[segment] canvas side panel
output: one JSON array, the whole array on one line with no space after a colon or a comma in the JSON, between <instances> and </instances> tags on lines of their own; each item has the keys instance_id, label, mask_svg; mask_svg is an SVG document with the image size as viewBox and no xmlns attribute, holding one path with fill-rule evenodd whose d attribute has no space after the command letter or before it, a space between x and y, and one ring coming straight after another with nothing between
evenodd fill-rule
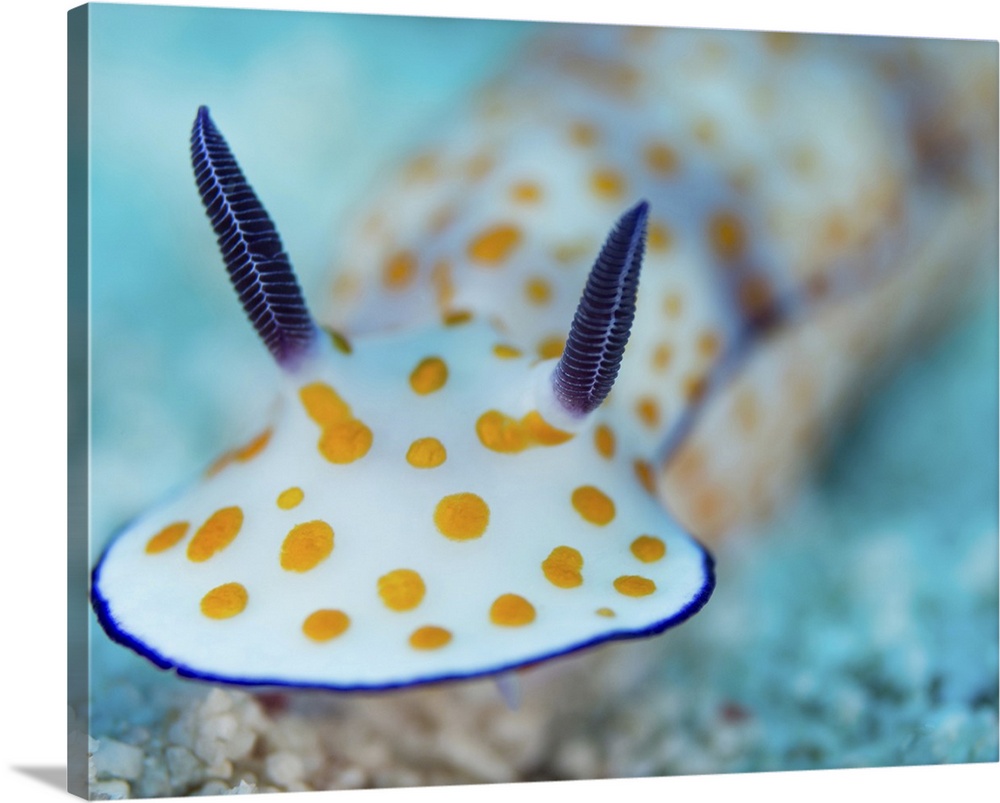
<instances>
[{"instance_id":1,"label":"canvas side panel","mask_svg":"<svg viewBox=\"0 0 1000 803\"><path fill-rule=\"evenodd\" d=\"M67 788L70 793L88 800L88 698L90 661L88 583L89 506L88 502L89 408L88 366L89 344L88 286L89 224L89 92L89 7L82 6L69 10L67 25L68 68L67 85L68 125L67 138L68 186L67 233L68 255L68 406L68 498L67 651L68 707Z\"/></svg>"}]
</instances>

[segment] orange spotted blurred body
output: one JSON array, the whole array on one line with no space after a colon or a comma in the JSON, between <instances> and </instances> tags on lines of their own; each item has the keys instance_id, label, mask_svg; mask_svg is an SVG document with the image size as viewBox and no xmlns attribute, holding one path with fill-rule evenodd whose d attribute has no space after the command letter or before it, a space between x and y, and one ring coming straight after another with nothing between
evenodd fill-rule
<instances>
[{"instance_id":1,"label":"orange spotted blurred body","mask_svg":"<svg viewBox=\"0 0 1000 803\"><path fill-rule=\"evenodd\" d=\"M342 233L327 321L344 333L403 328L442 318L485 317L503 333L501 348L546 359L559 355L587 271L609 225L627 204L644 197L652 207L635 324L614 392L599 411L593 447L663 497L682 523L709 540L766 515L791 488L838 415L875 381L887 360L948 320L994 261L996 81L996 47L980 43L574 26L573 33L537 42L514 69L489 86L440 138L408 159L391 184L358 211L357 226ZM493 411L476 425L507 452L528 448L533 438L522 423Z\"/></svg>"}]
</instances>

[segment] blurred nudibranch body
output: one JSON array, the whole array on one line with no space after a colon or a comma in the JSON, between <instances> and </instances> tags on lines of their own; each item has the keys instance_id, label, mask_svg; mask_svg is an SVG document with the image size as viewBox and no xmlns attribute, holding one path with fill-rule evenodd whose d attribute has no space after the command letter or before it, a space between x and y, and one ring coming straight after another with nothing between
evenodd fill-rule
<instances>
[{"instance_id":1,"label":"blurred nudibranch body","mask_svg":"<svg viewBox=\"0 0 1000 803\"><path fill-rule=\"evenodd\" d=\"M995 48L939 42L582 26L540 42L431 145L413 156L343 238L321 324L310 314L274 226L204 107L191 134L196 181L241 303L278 365L279 408L267 428L214 463L196 484L132 522L108 547L94 571L93 602L108 633L165 668L209 680L344 689L379 689L494 674L614 639L653 635L692 616L707 600L714 584L712 559L694 536L708 542L766 513L792 485L826 425L868 382L883 358L945 320L958 305L989 244L995 154L982 144L995 129Z\"/></svg>"}]
</instances>

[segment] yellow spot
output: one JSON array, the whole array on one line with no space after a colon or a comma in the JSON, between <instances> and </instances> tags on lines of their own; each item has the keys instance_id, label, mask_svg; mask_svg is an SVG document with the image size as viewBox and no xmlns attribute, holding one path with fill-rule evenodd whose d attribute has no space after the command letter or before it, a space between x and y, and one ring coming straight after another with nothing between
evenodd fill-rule
<instances>
[{"instance_id":1,"label":"yellow spot","mask_svg":"<svg viewBox=\"0 0 1000 803\"><path fill-rule=\"evenodd\" d=\"M726 492L723 488L710 485L699 490L694 498L692 506L692 514L694 523L697 528L716 530L732 513Z\"/></svg>"},{"instance_id":2,"label":"yellow spot","mask_svg":"<svg viewBox=\"0 0 1000 803\"><path fill-rule=\"evenodd\" d=\"M416 260L412 253L405 251L400 251L390 256L383 266L381 277L383 286L390 290L401 290L412 282L416 274Z\"/></svg>"},{"instance_id":3,"label":"yellow spot","mask_svg":"<svg viewBox=\"0 0 1000 803\"><path fill-rule=\"evenodd\" d=\"M467 176L475 182L485 177L493 168L495 161L493 157L488 153L480 153L471 158L466 167Z\"/></svg>"},{"instance_id":4,"label":"yellow spot","mask_svg":"<svg viewBox=\"0 0 1000 803\"><path fill-rule=\"evenodd\" d=\"M625 40L630 44L638 47L647 48L655 42L660 32L658 29L650 27L630 27L624 29Z\"/></svg>"},{"instance_id":5,"label":"yellow spot","mask_svg":"<svg viewBox=\"0 0 1000 803\"><path fill-rule=\"evenodd\" d=\"M648 462L638 459L634 461L633 467L636 477L642 486L649 494L656 495L656 486L655 475L652 467Z\"/></svg>"},{"instance_id":6,"label":"yellow spot","mask_svg":"<svg viewBox=\"0 0 1000 803\"><path fill-rule=\"evenodd\" d=\"M207 617L214 619L224 619L232 617L242 612L246 607L248 600L248 594L246 588L239 583L230 582L212 589L203 596L200 604L201 612Z\"/></svg>"},{"instance_id":7,"label":"yellow spot","mask_svg":"<svg viewBox=\"0 0 1000 803\"><path fill-rule=\"evenodd\" d=\"M717 256L725 260L734 260L739 258L745 253L747 237L743 223L738 216L730 212L722 212L714 215L709 222L708 234L710 243Z\"/></svg>"},{"instance_id":8,"label":"yellow spot","mask_svg":"<svg viewBox=\"0 0 1000 803\"><path fill-rule=\"evenodd\" d=\"M511 224L499 224L481 232L468 246L468 257L475 262L488 265L495 265L505 260L519 244L521 239L521 232L517 227Z\"/></svg>"},{"instance_id":9,"label":"yellow spot","mask_svg":"<svg viewBox=\"0 0 1000 803\"><path fill-rule=\"evenodd\" d=\"M729 50L724 43L718 41L708 40L701 45L700 52L700 61L705 65L719 65L725 62L729 59Z\"/></svg>"},{"instance_id":10,"label":"yellow spot","mask_svg":"<svg viewBox=\"0 0 1000 803\"><path fill-rule=\"evenodd\" d=\"M234 458L233 452L231 450L224 453L211 464L205 471L205 475L209 477L213 476L218 473L227 466L233 462Z\"/></svg>"},{"instance_id":11,"label":"yellow spot","mask_svg":"<svg viewBox=\"0 0 1000 803\"><path fill-rule=\"evenodd\" d=\"M446 363L440 358L435 356L426 358L420 361L410 374L409 381L414 392L424 395L437 391L446 383L448 376L448 369Z\"/></svg>"},{"instance_id":12,"label":"yellow spot","mask_svg":"<svg viewBox=\"0 0 1000 803\"><path fill-rule=\"evenodd\" d=\"M680 484L691 484L705 475L706 459L704 452L690 442L679 450L675 459L670 465L670 472Z\"/></svg>"},{"instance_id":13,"label":"yellow spot","mask_svg":"<svg viewBox=\"0 0 1000 803\"><path fill-rule=\"evenodd\" d=\"M417 607L424 597L426 590L425 583L418 572L408 569L396 569L378 578L378 592L384 603L389 609L399 612L408 611Z\"/></svg>"},{"instance_id":14,"label":"yellow spot","mask_svg":"<svg viewBox=\"0 0 1000 803\"><path fill-rule=\"evenodd\" d=\"M404 174L407 181L426 181L432 178L436 175L438 168L438 160L436 155L432 153L426 153L415 156L404 168Z\"/></svg>"},{"instance_id":15,"label":"yellow spot","mask_svg":"<svg viewBox=\"0 0 1000 803\"><path fill-rule=\"evenodd\" d=\"M532 277L526 280L524 288L525 295L528 301L535 305L544 305L550 302L552 297L552 288L548 281L541 277Z\"/></svg>"},{"instance_id":16,"label":"yellow spot","mask_svg":"<svg viewBox=\"0 0 1000 803\"><path fill-rule=\"evenodd\" d=\"M701 356L707 359L713 358L718 352L720 348L720 338L716 333L710 330L706 330L699 335L697 342L697 349Z\"/></svg>"},{"instance_id":17,"label":"yellow spot","mask_svg":"<svg viewBox=\"0 0 1000 803\"><path fill-rule=\"evenodd\" d=\"M490 620L495 624L505 626L522 626L531 623L536 618L536 612L534 606L524 598L515 594L503 594L494 601L490 609Z\"/></svg>"},{"instance_id":18,"label":"yellow spot","mask_svg":"<svg viewBox=\"0 0 1000 803\"><path fill-rule=\"evenodd\" d=\"M367 237L372 237L378 233L385 225L385 214L381 211L376 211L369 214L364 221L362 225L362 231Z\"/></svg>"},{"instance_id":19,"label":"yellow spot","mask_svg":"<svg viewBox=\"0 0 1000 803\"><path fill-rule=\"evenodd\" d=\"M660 424L660 409L655 399L649 396L641 396L636 403L636 412L642 423L648 427L654 428Z\"/></svg>"},{"instance_id":20,"label":"yellow spot","mask_svg":"<svg viewBox=\"0 0 1000 803\"><path fill-rule=\"evenodd\" d=\"M683 391L685 397L688 402L693 403L700 401L704 396L707 390L707 381L705 377L700 375L691 375L684 378Z\"/></svg>"},{"instance_id":21,"label":"yellow spot","mask_svg":"<svg viewBox=\"0 0 1000 803\"><path fill-rule=\"evenodd\" d=\"M431 625L427 625L419 628L413 632L409 638L409 643L414 649L425 650L429 650L438 649L445 646L452 640L452 636L451 632L444 628Z\"/></svg>"},{"instance_id":22,"label":"yellow spot","mask_svg":"<svg viewBox=\"0 0 1000 803\"><path fill-rule=\"evenodd\" d=\"M353 350L351 343L343 334L329 327L323 327L329 338L331 343L336 350L344 354L351 354Z\"/></svg>"},{"instance_id":23,"label":"yellow spot","mask_svg":"<svg viewBox=\"0 0 1000 803\"><path fill-rule=\"evenodd\" d=\"M595 613L600 616L608 618L611 618L615 616L615 614L613 610L607 607L603 607L596 610Z\"/></svg>"},{"instance_id":24,"label":"yellow spot","mask_svg":"<svg viewBox=\"0 0 1000 803\"><path fill-rule=\"evenodd\" d=\"M193 562L202 562L207 560L230 544L239 532L243 522L243 513L240 507L233 506L220 509L211 515L195 534L188 546L187 557Z\"/></svg>"},{"instance_id":25,"label":"yellow spot","mask_svg":"<svg viewBox=\"0 0 1000 803\"><path fill-rule=\"evenodd\" d=\"M850 239L850 225L848 221L842 213L833 212L825 220L823 231L824 238L833 246L842 246Z\"/></svg>"},{"instance_id":26,"label":"yellow spot","mask_svg":"<svg viewBox=\"0 0 1000 803\"><path fill-rule=\"evenodd\" d=\"M564 264L569 264L581 258L590 256L592 252L596 248L592 242L588 240L578 240L580 241L568 242L557 245L553 250L553 258L558 262Z\"/></svg>"},{"instance_id":27,"label":"yellow spot","mask_svg":"<svg viewBox=\"0 0 1000 803\"><path fill-rule=\"evenodd\" d=\"M480 440L485 447L494 451L506 453L514 453L522 451L529 446L527 433L518 421L496 410L489 410L480 416L476 424L476 431Z\"/></svg>"},{"instance_id":28,"label":"yellow spot","mask_svg":"<svg viewBox=\"0 0 1000 803\"><path fill-rule=\"evenodd\" d=\"M541 564L544 575L552 584L560 588L570 588L580 586L583 581L581 571L583 560L580 552L569 546L560 546L555 548Z\"/></svg>"},{"instance_id":29,"label":"yellow spot","mask_svg":"<svg viewBox=\"0 0 1000 803\"><path fill-rule=\"evenodd\" d=\"M299 524L292 528L287 535L281 547L280 562L283 569L291 571L304 572L314 568L331 554L334 546L334 533L330 525L320 519Z\"/></svg>"},{"instance_id":30,"label":"yellow spot","mask_svg":"<svg viewBox=\"0 0 1000 803\"><path fill-rule=\"evenodd\" d=\"M682 296L678 293L670 293L664 298L663 309L667 316L671 318L678 318L682 310Z\"/></svg>"},{"instance_id":31,"label":"yellow spot","mask_svg":"<svg viewBox=\"0 0 1000 803\"><path fill-rule=\"evenodd\" d=\"M307 637L316 642L323 642L331 640L343 634L348 628L350 624L350 617L342 611L334 609L320 609L309 615L302 624L302 631Z\"/></svg>"},{"instance_id":32,"label":"yellow spot","mask_svg":"<svg viewBox=\"0 0 1000 803\"><path fill-rule=\"evenodd\" d=\"M615 437L612 430L606 424L599 424L594 431L594 440L595 446L599 454L606 459L610 459L614 456L615 448Z\"/></svg>"},{"instance_id":33,"label":"yellow spot","mask_svg":"<svg viewBox=\"0 0 1000 803\"><path fill-rule=\"evenodd\" d=\"M571 497L572 505L583 518L589 522L602 526L612 521L615 515L615 507L611 498L594 486L580 486L574 490Z\"/></svg>"},{"instance_id":34,"label":"yellow spot","mask_svg":"<svg viewBox=\"0 0 1000 803\"><path fill-rule=\"evenodd\" d=\"M521 350L508 344L499 343L493 346L493 353L498 357L502 359L510 359L522 356Z\"/></svg>"},{"instance_id":35,"label":"yellow spot","mask_svg":"<svg viewBox=\"0 0 1000 803\"><path fill-rule=\"evenodd\" d=\"M704 118L696 122L694 129L694 136L703 144L707 146L714 144L717 140L718 134L717 126L713 120L709 118Z\"/></svg>"},{"instance_id":36,"label":"yellow spot","mask_svg":"<svg viewBox=\"0 0 1000 803\"><path fill-rule=\"evenodd\" d=\"M574 54L567 54L561 58L561 66L567 73L584 81L589 87L605 92L617 98L628 97L634 94L640 83L640 76L635 68L626 63Z\"/></svg>"},{"instance_id":37,"label":"yellow spot","mask_svg":"<svg viewBox=\"0 0 1000 803\"><path fill-rule=\"evenodd\" d=\"M166 527L148 540L145 550L147 554L155 554L160 553L174 546L182 540L188 531L190 526L188 522L175 522Z\"/></svg>"},{"instance_id":38,"label":"yellow spot","mask_svg":"<svg viewBox=\"0 0 1000 803\"><path fill-rule=\"evenodd\" d=\"M784 55L794 50L798 45L801 40L801 36L790 32L765 32L762 36L767 47L776 53Z\"/></svg>"},{"instance_id":39,"label":"yellow spot","mask_svg":"<svg viewBox=\"0 0 1000 803\"><path fill-rule=\"evenodd\" d=\"M437 303L440 308L447 309L451 304L454 298L455 292L450 263L444 259L436 262L431 272L431 282L435 289Z\"/></svg>"},{"instance_id":40,"label":"yellow spot","mask_svg":"<svg viewBox=\"0 0 1000 803\"><path fill-rule=\"evenodd\" d=\"M304 493L301 488L294 486L281 492L277 498L277 506L284 510L288 510L294 508L302 502L304 497Z\"/></svg>"},{"instance_id":41,"label":"yellow spot","mask_svg":"<svg viewBox=\"0 0 1000 803\"><path fill-rule=\"evenodd\" d=\"M425 437L413 441L406 454L406 461L415 468L434 468L444 463L447 456L446 449L438 439L431 437Z\"/></svg>"},{"instance_id":42,"label":"yellow spot","mask_svg":"<svg viewBox=\"0 0 1000 803\"><path fill-rule=\"evenodd\" d=\"M346 421L352 417L350 407L337 393L332 387L322 382L314 382L300 388L299 393L300 400L308 415L318 424L324 427L329 425Z\"/></svg>"},{"instance_id":43,"label":"yellow spot","mask_svg":"<svg viewBox=\"0 0 1000 803\"><path fill-rule=\"evenodd\" d=\"M472 320L472 313L465 310L452 310L445 312L442 316L442 321L445 326L452 327L462 325Z\"/></svg>"},{"instance_id":44,"label":"yellow spot","mask_svg":"<svg viewBox=\"0 0 1000 803\"><path fill-rule=\"evenodd\" d=\"M664 224L660 222L654 222L650 224L648 234L648 244L651 251L660 252L668 251L673 242L673 235L668 227Z\"/></svg>"},{"instance_id":45,"label":"yellow spot","mask_svg":"<svg viewBox=\"0 0 1000 803\"><path fill-rule=\"evenodd\" d=\"M792 167L794 171L804 178L815 177L818 169L820 160L816 151L806 145L798 148L792 153L791 160Z\"/></svg>"},{"instance_id":46,"label":"yellow spot","mask_svg":"<svg viewBox=\"0 0 1000 803\"><path fill-rule=\"evenodd\" d=\"M479 538L486 530L489 520L490 511L485 501L475 493L463 492L444 497L436 506L434 517L435 524L440 532L448 538L461 541Z\"/></svg>"},{"instance_id":47,"label":"yellow spot","mask_svg":"<svg viewBox=\"0 0 1000 803\"><path fill-rule=\"evenodd\" d=\"M655 583L650 579L639 576L631 575L633 576L621 576L616 579L613 584L616 590L623 595L633 597L637 597L646 596L653 593L656 589Z\"/></svg>"},{"instance_id":48,"label":"yellow spot","mask_svg":"<svg viewBox=\"0 0 1000 803\"><path fill-rule=\"evenodd\" d=\"M542 193L540 188L536 183L528 181L523 181L515 184L511 189L511 196L515 202L524 203L537 203L541 198Z\"/></svg>"},{"instance_id":49,"label":"yellow spot","mask_svg":"<svg viewBox=\"0 0 1000 803\"><path fill-rule=\"evenodd\" d=\"M206 471L206 476L213 476L233 462L246 462L250 460L262 451L268 443L272 433L268 428L243 446L229 450L219 457Z\"/></svg>"},{"instance_id":50,"label":"yellow spot","mask_svg":"<svg viewBox=\"0 0 1000 803\"><path fill-rule=\"evenodd\" d=\"M559 429L546 422L537 411L530 411L519 421L497 410L490 410L480 416L476 425L476 432L481 442L486 448L503 453L517 453L531 446L551 446L563 443L571 439L573 434Z\"/></svg>"},{"instance_id":51,"label":"yellow spot","mask_svg":"<svg viewBox=\"0 0 1000 803\"><path fill-rule=\"evenodd\" d=\"M593 172L591 176L590 185L593 192L601 198L617 200L625 193L625 181L619 172L609 168L602 168Z\"/></svg>"},{"instance_id":52,"label":"yellow spot","mask_svg":"<svg viewBox=\"0 0 1000 803\"><path fill-rule=\"evenodd\" d=\"M545 338L538 343L537 348L537 353L541 359L553 359L561 356L565 346L565 337L557 335Z\"/></svg>"},{"instance_id":53,"label":"yellow spot","mask_svg":"<svg viewBox=\"0 0 1000 803\"><path fill-rule=\"evenodd\" d=\"M543 419L538 411L531 411L522 418L521 424L535 444L546 446L558 445L571 439L574 434L556 428Z\"/></svg>"},{"instance_id":54,"label":"yellow spot","mask_svg":"<svg viewBox=\"0 0 1000 803\"><path fill-rule=\"evenodd\" d=\"M358 275L352 272L346 272L337 276L333 283L331 292L334 298L339 301L346 302L355 300L361 294L362 283Z\"/></svg>"},{"instance_id":55,"label":"yellow spot","mask_svg":"<svg viewBox=\"0 0 1000 803\"><path fill-rule=\"evenodd\" d=\"M361 421L353 418L344 422L326 426L321 434L318 444L318 448L321 454L329 461L336 464L348 464L364 456L370 449L373 439L372 431Z\"/></svg>"},{"instance_id":56,"label":"yellow spot","mask_svg":"<svg viewBox=\"0 0 1000 803\"><path fill-rule=\"evenodd\" d=\"M654 370L661 372L665 371L671 362L673 354L672 346L668 343L660 343L656 345L653 353L652 362Z\"/></svg>"},{"instance_id":57,"label":"yellow spot","mask_svg":"<svg viewBox=\"0 0 1000 803\"><path fill-rule=\"evenodd\" d=\"M808 410L814 405L817 392L814 379L806 372L796 370L785 375L785 384L793 408L801 410Z\"/></svg>"},{"instance_id":58,"label":"yellow spot","mask_svg":"<svg viewBox=\"0 0 1000 803\"><path fill-rule=\"evenodd\" d=\"M667 144L658 142L652 143L645 149L644 156L647 167L653 172L659 175L663 176L671 174L676 171L678 162L677 152Z\"/></svg>"},{"instance_id":59,"label":"yellow spot","mask_svg":"<svg viewBox=\"0 0 1000 803\"><path fill-rule=\"evenodd\" d=\"M587 147L594 145L598 139L597 129L591 124L584 122L575 122L570 128L570 138L573 143L580 146Z\"/></svg>"},{"instance_id":60,"label":"yellow spot","mask_svg":"<svg viewBox=\"0 0 1000 803\"><path fill-rule=\"evenodd\" d=\"M759 420L760 413L758 399L751 389L741 389L734 398L734 410L739 427L745 433L750 433L755 429Z\"/></svg>"},{"instance_id":61,"label":"yellow spot","mask_svg":"<svg viewBox=\"0 0 1000 803\"><path fill-rule=\"evenodd\" d=\"M666 547L662 540L654 536L646 535L642 535L635 539L630 546L630 550L635 557L641 561L647 563L658 561L665 555Z\"/></svg>"},{"instance_id":62,"label":"yellow spot","mask_svg":"<svg viewBox=\"0 0 1000 803\"><path fill-rule=\"evenodd\" d=\"M240 462L247 462L262 452L270 440L272 433L270 429L266 429L243 446L234 451L234 459Z\"/></svg>"},{"instance_id":63,"label":"yellow spot","mask_svg":"<svg viewBox=\"0 0 1000 803\"><path fill-rule=\"evenodd\" d=\"M491 89L487 88L483 93L477 105L477 112L480 117L487 120L494 119L502 119L509 116L509 103L498 96L498 92L496 88Z\"/></svg>"}]
</instances>

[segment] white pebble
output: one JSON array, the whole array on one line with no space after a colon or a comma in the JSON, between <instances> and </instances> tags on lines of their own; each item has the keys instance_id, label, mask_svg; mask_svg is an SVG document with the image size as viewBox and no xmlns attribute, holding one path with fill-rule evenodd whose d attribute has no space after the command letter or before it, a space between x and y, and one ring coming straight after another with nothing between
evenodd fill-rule
<instances>
[{"instance_id":1,"label":"white pebble","mask_svg":"<svg viewBox=\"0 0 1000 803\"><path fill-rule=\"evenodd\" d=\"M277 784L289 787L302 781L304 773L303 761L297 756L289 752L281 751L268 755L265 764L265 771L268 778Z\"/></svg>"},{"instance_id":2,"label":"white pebble","mask_svg":"<svg viewBox=\"0 0 1000 803\"><path fill-rule=\"evenodd\" d=\"M143 751L139 748L108 738L99 740L97 749L93 755L94 767L98 778L121 778L134 781L141 776L143 765Z\"/></svg>"},{"instance_id":3,"label":"white pebble","mask_svg":"<svg viewBox=\"0 0 1000 803\"><path fill-rule=\"evenodd\" d=\"M599 765L599 760L596 747L592 742L581 739L575 739L562 747L556 757L556 766L559 773L568 778L588 778L594 776Z\"/></svg>"},{"instance_id":4,"label":"white pebble","mask_svg":"<svg viewBox=\"0 0 1000 803\"><path fill-rule=\"evenodd\" d=\"M213 779L209 781L193 794L199 796L223 795L229 793L230 787L222 781Z\"/></svg>"},{"instance_id":5,"label":"white pebble","mask_svg":"<svg viewBox=\"0 0 1000 803\"><path fill-rule=\"evenodd\" d=\"M185 747L177 745L172 745L164 752L172 786L175 791L181 791L202 781L204 777L204 766L195 755Z\"/></svg>"},{"instance_id":6,"label":"white pebble","mask_svg":"<svg viewBox=\"0 0 1000 803\"><path fill-rule=\"evenodd\" d=\"M200 713L204 716L209 716L226 712L232 709L233 705L233 700L230 693L218 688L213 688L205 697L200 707Z\"/></svg>"},{"instance_id":7,"label":"white pebble","mask_svg":"<svg viewBox=\"0 0 1000 803\"><path fill-rule=\"evenodd\" d=\"M136 785L134 790L136 797L166 797L173 793L169 779L168 770L160 752L145 754L142 777Z\"/></svg>"},{"instance_id":8,"label":"white pebble","mask_svg":"<svg viewBox=\"0 0 1000 803\"><path fill-rule=\"evenodd\" d=\"M513 768L486 746L464 738L459 733L450 738L448 734L442 734L439 741L444 758L467 773L478 781L496 783L509 783L515 780Z\"/></svg>"},{"instance_id":9,"label":"white pebble","mask_svg":"<svg viewBox=\"0 0 1000 803\"><path fill-rule=\"evenodd\" d=\"M250 783L242 779L238 785L222 793L226 795L234 795L253 794L258 791L256 784Z\"/></svg>"},{"instance_id":10,"label":"white pebble","mask_svg":"<svg viewBox=\"0 0 1000 803\"><path fill-rule=\"evenodd\" d=\"M91 800L119 800L128 799L130 795L130 787L127 781L121 780L108 780L95 783L90 786Z\"/></svg>"},{"instance_id":11,"label":"white pebble","mask_svg":"<svg viewBox=\"0 0 1000 803\"><path fill-rule=\"evenodd\" d=\"M343 789L357 789L366 786L366 776L364 771L359 767L350 767L337 774L336 774L332 788Z\"/></svg>"}]
</instances>

